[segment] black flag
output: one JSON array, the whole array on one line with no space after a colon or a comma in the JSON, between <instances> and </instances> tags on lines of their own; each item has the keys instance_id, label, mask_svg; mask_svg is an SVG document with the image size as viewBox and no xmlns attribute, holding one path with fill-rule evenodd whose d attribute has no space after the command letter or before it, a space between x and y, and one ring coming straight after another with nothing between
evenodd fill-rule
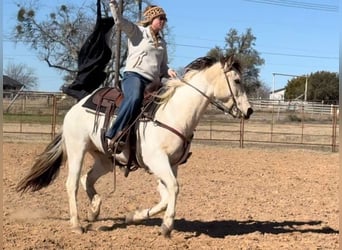
<instances>
[{"instance_id":1,"label":"black flag","mask_svg":"<svg viewBox=\"0 0 342 250\"><path fill-rule=\"evenodd\" d=\"M112 17L106 18L101 18L101 4L100 0L97 0L97 20L93 31L81 48L78 57L78 72L75 80L69 86L62 86L62 91L67 94L79 100L92 92L99 87L103 83L107 76L104 70L111 57L112 52L106 41L107 34L114 25L114 21Z\"/></svg>"}]
</instances>

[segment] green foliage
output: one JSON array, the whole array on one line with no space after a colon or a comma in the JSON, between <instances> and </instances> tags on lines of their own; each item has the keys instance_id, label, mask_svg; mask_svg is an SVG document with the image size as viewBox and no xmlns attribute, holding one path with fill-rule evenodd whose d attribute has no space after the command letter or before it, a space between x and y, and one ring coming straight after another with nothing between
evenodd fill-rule
<instances>
[{"instance_id":1,"label":"green foliage","mask_svg":"<svg viewBox=\"0 0 342 250\"><path fill-rule=\"evenodd\" d=\"M319 102L330 103L337 103L339 98L339 77L337 73L330 72L324 71L317 71L319 72L312 73L308 76L307 89L307 101ZM285 92L285 99L294 99L298 98L303 99L305 90L306 76L302 76L300 77L294 78L288 81Z\"/></svg>"},{"instance_id":2,"label":"green foliage","mask_svg":"<svg viewBox=\"0 0 342 250\"><path fill-rule=\"evenodd\" d=\"M207 55L215 58L218 59L224 56L224 52L223 51L220 47L216 46L210 50L207 54Z\"/></svg>"},{"instance_id":3,"label":"green foliage","mask_svg":"<svg viewBox=\"0 0 342 250\"><path fill-rule=\"evenodd\" d=\"M300 76L302 77L298 77L291 79L293 80L288 81L288 83L285 89L285 99L298 99L299 97L304 95L305 85L306 77L304 76Z\"/></svg>"},{"instance_id":4,"label":"green foliage","mask_svg":"<svg viewBox=\"0 0 342 250\"><path fill-rule=\"evenodd\" d=\"M225 38L226 43L224 49L217 46L211 49L207 54L208 55L217 58L231 54L235 54L242 64L244 69L243 78L246 90L249 96L260 97L259 94L263 95L268 91L261 91L266 88L263 83L259 80L259 75L260 71L259 67L264 64L264 59L261 58L258 51L256 51L254 47L256 38L253 34L251 28L248 28L245 33L239 35L236 29L230 29Z\"/></svg>"}]
</instances>

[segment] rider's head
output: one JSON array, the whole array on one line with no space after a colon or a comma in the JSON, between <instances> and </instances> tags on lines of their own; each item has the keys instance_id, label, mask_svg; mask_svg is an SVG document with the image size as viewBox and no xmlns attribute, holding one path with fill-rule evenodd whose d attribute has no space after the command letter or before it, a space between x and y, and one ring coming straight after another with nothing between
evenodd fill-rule
<instances>
[{"instance_id":1,"label":"rider's head","mask_svg":"<svg viewBox=\"0 0 342 250\"><path fill-rule=\"evenodd\" d=\"M160 7L155 5L151 5L146 7L143 14L144 18L144 20L140 21L141 25L145 27L151 24L152 24L153 20L157 18L162 21L166 22L167 20L165 11Z\"/></svg>"}]
</instances>

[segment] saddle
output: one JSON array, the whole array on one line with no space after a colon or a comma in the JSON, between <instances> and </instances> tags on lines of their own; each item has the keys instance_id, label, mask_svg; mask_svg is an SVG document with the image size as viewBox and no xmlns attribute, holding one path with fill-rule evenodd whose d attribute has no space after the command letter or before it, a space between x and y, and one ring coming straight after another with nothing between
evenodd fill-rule
<instances>
[{"instance_id":1,"label":"saddle","mask_svg":"<svg viewBox=\"0 0 342 250\"><path fill-rule=\"evenodd\" d=\"M102 128L107 131L110 119L114 114L116 109L120 106L122 102L124 97L123 93L120 88L116 87L104 87L99 89L89 97L87 101L83 105L83 106L96 111L96 121L100 112L105 114L105 121ZM144 93L144 97L143 101L142 110L147 111L143 108L152 102L153 102L156 92L159 91L162 85L160 82L152 82L146 86Z\"/></svg>"},{"instance_id":2,"label":"saddle","mask_svg":"<svg viewBox=\"0 0 342 250\"><path fill-rule=\"evenodd\" d=\"M101 139L105 152L107 148L107 144L105 140L105 132L107 131L110 121L118 107L120 106L123 100L124 96L120 88L116 87L104 87L99 89L91 95L83 105L85 107L91 109L95 111L94 130L98 130L98 122L99 114L103 113L105 116L103 125L101 129ZM121 135L126 137L126 142L130 140L130 156L128 161L128 165L137 165L135 143L135 129L130 129L135 127L135 123L140 119L146 117L150 119L153 115L156 109L157 105L154 101L155 95L160 89L162 85L160 82L152 82L146 86L144 93L144 98L142 106L141 111L136 120L131 124L126 124L126 128ZM130 172L138 168L132 168L132 166L126 166Z\"/></svg>"}]
</instances>

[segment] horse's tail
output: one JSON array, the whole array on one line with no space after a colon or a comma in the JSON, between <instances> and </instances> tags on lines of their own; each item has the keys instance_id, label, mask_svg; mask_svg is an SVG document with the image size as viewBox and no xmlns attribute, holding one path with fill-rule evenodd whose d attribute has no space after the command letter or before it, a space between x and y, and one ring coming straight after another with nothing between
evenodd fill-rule
<instances>
[{"instance_id":1,"label":"horse's tail","mask_svg":"<svg viewBox=\"0 0 342 250\"><path fill-rule=\"evenodd\" d=\"M49 185L58 175L60 167L65 161L64 155L64 145L62 135L60 132L50 143L45 149L43 153L39 155L27 176L22 179L18 184L16 188L16 192L25 192L31 189L32 192L37 191Z\"/></svg>"}]
</instances>

